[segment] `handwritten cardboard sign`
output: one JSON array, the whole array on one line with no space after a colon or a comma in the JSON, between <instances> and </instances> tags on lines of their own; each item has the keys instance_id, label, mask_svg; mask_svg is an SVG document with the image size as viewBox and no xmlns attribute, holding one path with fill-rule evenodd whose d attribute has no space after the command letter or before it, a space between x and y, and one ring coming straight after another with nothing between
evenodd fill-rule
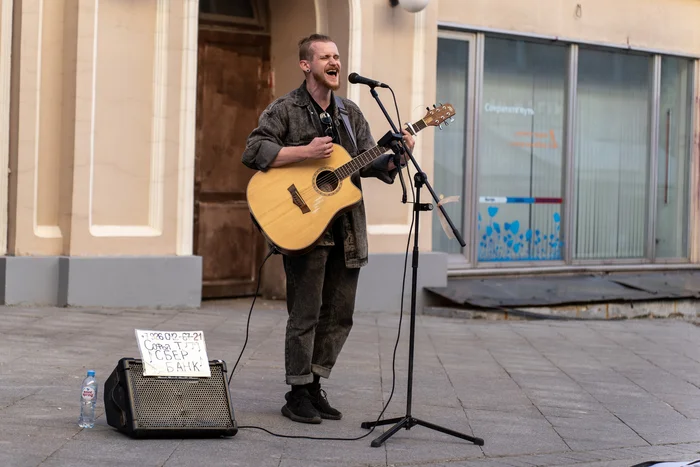
<instances>
[{"instance_id":1,"label":"handwritten cardboard sign","mask_svg":"<svg viewBox=\"0 0 700 467\"><path fill-rule=\"evenodd\" d=\"M204 336L202 331L163 331L141 330L135 330L144 370L143 376L186 377L210 377L211 375Z\"/></svg>"}]
</instances>

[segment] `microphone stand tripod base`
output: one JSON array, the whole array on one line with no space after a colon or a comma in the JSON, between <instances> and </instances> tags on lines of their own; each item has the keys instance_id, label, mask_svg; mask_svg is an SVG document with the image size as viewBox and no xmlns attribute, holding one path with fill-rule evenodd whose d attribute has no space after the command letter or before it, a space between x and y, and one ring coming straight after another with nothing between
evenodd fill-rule
<instances>
[{"instance_id":1,"label":"microphone stand tripod base","mask_svg":"<svg viewBox=\"0 0 700 467\"><path fill-rule=\"evenodd\" d=\"M466 440L480 446L484 445L484 439L469 436L413 417L411 413L413 378L413 364L415 348L416 297L417 293L417 282L419 255L418 245L420 212L430 210L433 206L429 203L421 203L420 199L421 189L428 181L425 173L419 171L413 176L416 190L414 207L415 217L413 238L414 242L412 261L412 278L409 344L407 398L406 416L400 418L396 418L374 422L362 422L361 427L367 429L377 426L395 423L395 425L382 435L371 442L371 447L379 447L390 437L403 428L408 430L417 425L421 426Z\"/></svg>"},{"instance_id":2,"label":"microphone stand tripod base","mask_svg":"<svg viewBox=\"0 0 700 467\"><path fill-rule=\"evenodd\" d=\"M413 426L418 425L456 437L469 441L479 446L484 446L484 440L479 438L469 436L465 434L436 425L410 416L403 416L405 417L383 420L376 422L362 422L361 427L366 429L370 429L374 426L386 425L395 423L395 425L382 435L371 442L371 447L379 447L390 437L403 428L410 430Z\"/></svg>"},{"instance_id":3,"label":"microphone stand tripod base","mask_svg":"<svg viewBox=\"0 0 700 467\"><path fill-rule=\"evenodd\" d=\"M480 446L484 445L484 439L473 437L415 418L411 414L415 341L416 304L419 255L419 230L420 212L432 210L432 204L428 203L422 204L420 201L421 187L426 186L462 247L466 246L466 244L449 217L443 206L439 204L437 195L428 182L427 176L420 168L409 147L404 147L408 158L418 171L414 175L415 186L414 219L415 217L413 236L414 243L412 261L411 314L409 340L408 371L406 415L403 417L380 421L362 422L361 427L367 429L376 426L395 423L395 425L382 435L371 442L371 447L379 447L390 437L403 428L408 430L417 425L421 426L466 440ZM394 124L390 116L383 105L374 87L370 86L372 95L381 109L392 129L380 140L380 144L401 140L401 134ZM394 146L396 157L400 155Z\"/></svg>"}]
</instances>

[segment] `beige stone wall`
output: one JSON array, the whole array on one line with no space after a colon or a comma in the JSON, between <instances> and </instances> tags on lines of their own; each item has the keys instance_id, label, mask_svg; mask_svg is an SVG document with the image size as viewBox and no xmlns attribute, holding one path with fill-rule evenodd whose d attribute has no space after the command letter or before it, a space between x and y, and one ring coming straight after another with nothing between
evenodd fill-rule
<instances>
[{"instance_id":1,"label":"beige stone wall","mask_svg":"<svg viewBox=\"0 0 700 467\"><path fill-rule=\"evenodd\" d=\"M15 30L15 51L12 62L15 76L13 94L16 101L12 116L13 124L11 154L11 199L16 201L10 204L10 252L17 255L34 254L62 254L62 234L59 224L59 166L62 154L62 111L64 20L65 1L26 0L22 2L15 2L15 24L20 26Z\"/></svg>"},{"instance_id":2,"label":"beige stone wall","mask_svg":"<svg viewBox=\"0 0 700 467\"><path fill-rule=\"evenodd\" d=\"M383 0L270 0L270 10L272 45L272 64L275 75L274 96L278 97L299 86L304 78L298 67L297 43L300 38L315 32L330 34L338 45L343 65L343 79L339 94L347 96L359 104L371 124L374 136L378 139L391 128L366 86L347 84L348 73L355 72L390 84L396 93L402 120L397 121L391 94L388 90L379 90L381 100L390 112L395 123L403 126L408 121L416 122L426 114L425 107L434 103L434 98L437 31L437 6L435 2L419 15L410 14L400 8L392 8ZM372 179L363 182L370 234L370 249L374 252L388 252L403 251L410 222L409 206L401 204L400 181L390 186ZM433 128L429 128L419 136L415 153L419 162L427 173L432 167ZM430 248L430 229L425 229L421 238L422 248ZM429 224L431 215L427 213L420 219Z\"/></svg>"},{"instance_id":3,"label":"beige stone wall","mask_svg":"<svg viewBox=\"0 0 700 467\"><path fill-rule=\"evenodd\" d=\"M0 0L0 167L9 167L10 106L11 84L12 27L13 21L13 0ZM8 201L7 195L8 191L8 180L9 172L0 170L0 255L5 254L7 250L7 227L8 213L7 209Z\"/></svg>"},{"instance_id":4,"label":"beige stone wall","mask_svg":"<svg viewBox=\"0 0 700 467\"><path fill-rule=\"evenodd\" d=\"M273 93L275 98L281 96L298 87L303 80L303 74L299 68L298 49L297 43L300 39L317 31L317 25L315 19L315 0L297 0L293 2L286 0L269 0L270 12L271 46L271 59L274 76L274 86Z\"/></svg>"},{"instance_id":5,"label":"beige stone wall","mask_svg":"<svg viewBox=\"0 0 700 467\"><path fill-rule=\"evenodd\" d=\"M401 121L397 120L392 94L388 89L378 89L379 97L397 126L404 128L407 121L416 122L426 115L426 107L435 104L435 80L437 29L437 3L433 0L425 10L415 14L407 12L399 7L391 8L386 0L364 0L350 2L361 10L352 12L351 19L355 25L361 24L360 30L350 36L358 58L351 71L390 84L396 95ZM398 177L392 186L372 179L363 181L364 193L368 219L371 252L404 252L411 219L410 204L401 204L401 186ZM391 129L379 106L371 95L368 87L361 85L350 85L349 94L362 108L371 125L374 137L378 139ZM429 127L417 135L414 154L418 163L431 180L433 161L433 146L437 128ZM421 215L420 249L430 250L432 213L426 212ZM428 202L431 194L424 188L421 193L423 202ZM404 178L408 190L410 180L404 171Z\"/></svg>"},{"instance_id":6,"label":"beige stone wall","mask_svg":"<svg viewBox=\"0 0 700 467\"><path fill-rule=\"evenodd\" d=\"M400 8L390 8L384 0L362 0L361 67L360 74L391 84L398 97L403 120L415 121L436 98L436 55L438 22L442 22L469 27L507 31L517 34L532 34L557 37L561 39L640 48L700 56L700 30L697 26L700 15L700 2L693 0L593 0L585 2L570 0L432 0L425 10L417 14L408 13ZM398 181L391 188L370 180L365 186L370 236L370 249L374 252L403 252L411 213L399 203L400 187ZM354 91L351 85L350 95L357 98L372 125L375 136L379 137L387 128L387 123L365 87ZM416 156L431 181L434 158L433 150L434 138L440 137L436 129L428 128L417 137ZM431 243L430 223L434 212L421 215L421 250L429 250ZM392 105L390 92L379 91L386 108ZM700 159L700 145L696 145L694 160ZM465 109L456 108L458 118L464 118ZM423 190L423 203L429 199L428 190ZM695 247L693 257L697 259L699 252ZM699 117L696 121L696 133L700 125ZM694 214L699 211L695 202ZM441 187L435 187L439 196Z\"/></svg>"},{"instance_id":7,"label":"beige stone wall","mask_svg":"<svg viewBox=\"0 0 700 467\"><path fill-rule=\"evenodd\" d=\"M313 33L317 33L330 35L338 46L345 73L349 68L349 26L350 4L351 0L297 0L293 1L285 0L269 0L270 12L271 47L272 65L275 77L274 96L279 97L296 88L300 85L304 78L298 64L298 41L303 38ZM347 95L347 83L343 80L338 93L343 96Z\"/></svg>"},{"instance_id":8,"label":"beige stone wall","mask_svg":"<svg viewBox=\"0 0 700 467\"><path fill-rule=\"evenodd\" d=\"M588 0L584 2L580 0L433 0L439 7L438 17L440 21L480 27L560 37L564 39L606 43L700 55L700 31L697 26L700 15L700 2L693 0Z\"/></svg>"},{"instance_id":9,"label":"beige stone wall","mask_svg":"<svg viewBox=\"0 0 700 467\"><path fill-rule=\"evenodd\" d=\"M191 253L193 140L197 10L197 0L24 0L15 2L15 53L13 57L13 108L11 114L11 152L9 253L16 255L159 255Z\"/></svg>"},{"instance_id":10,"label":"beige stone wall","mask_svg":"<svg viewBox=\"0 0 700 467\"><path fill-rule=\"evenodd\" d=\"M192 208L198 0L0 0L0 167L9 159L10 177L0 174L0 251L16 255L147 255L192 254ZM270 0L275 95L280 96L301 83L295 44L299 38L314 31L330 33L337 41L343 57L345 78L351 71L391 84L397 96L402 126L425 116L425 107L435 103L437 25L439 21L471 26L686 53L700 55L700 3L695 0L591 0L586 2L547 0L432 0L425 10L416 14L390 7L387 0ZM400 203L400 183L388 186L373 179L364 183L372 252L403 252L411 218L410 206ZM377 139L390 128L366 86L345 84L340 92L356 101L364 111ZM433 144L440 131L429 127L418 135L415 156L432 181ZM421 214L421 250L430 250L432 213ZM395 120L391 92L380 89L380 98ZM428 190L423 190L423 202L430 201Z\"/></svg>"}]
</instances>

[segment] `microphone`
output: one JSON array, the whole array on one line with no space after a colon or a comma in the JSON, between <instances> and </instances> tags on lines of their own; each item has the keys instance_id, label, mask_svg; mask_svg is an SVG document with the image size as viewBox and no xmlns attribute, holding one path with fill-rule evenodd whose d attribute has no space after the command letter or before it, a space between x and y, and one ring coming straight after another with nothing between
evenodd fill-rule
<instances>
[{"instance_id":1,"label":"microphone","mask_svg":"<svg viewBox=\"0 0 700 467\"><path fill-rule=\"evenodd\" d=\"M353 72L348 77L348 82L355 84L364 84L374 88L374 87L389 88L389 86L381 82L371 79L363 77Z\"/></svg>"}]
</instances>

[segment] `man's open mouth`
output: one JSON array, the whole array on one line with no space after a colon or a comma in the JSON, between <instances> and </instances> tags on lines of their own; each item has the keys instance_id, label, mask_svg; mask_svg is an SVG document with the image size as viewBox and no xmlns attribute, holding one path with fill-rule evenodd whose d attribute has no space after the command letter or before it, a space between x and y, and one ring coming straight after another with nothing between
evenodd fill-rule
<instances>
[{"instance_id":1,"label":"man's open mouth","mask_svg":"<svg viewBox=\"0 0 700 467\"><path fill-rule=\"evenodd\" d=\"M331 76L336 77L338 76L338 70L333 69L331 70L326 71L327 74Z\"/></svg>"}]
</instances>

